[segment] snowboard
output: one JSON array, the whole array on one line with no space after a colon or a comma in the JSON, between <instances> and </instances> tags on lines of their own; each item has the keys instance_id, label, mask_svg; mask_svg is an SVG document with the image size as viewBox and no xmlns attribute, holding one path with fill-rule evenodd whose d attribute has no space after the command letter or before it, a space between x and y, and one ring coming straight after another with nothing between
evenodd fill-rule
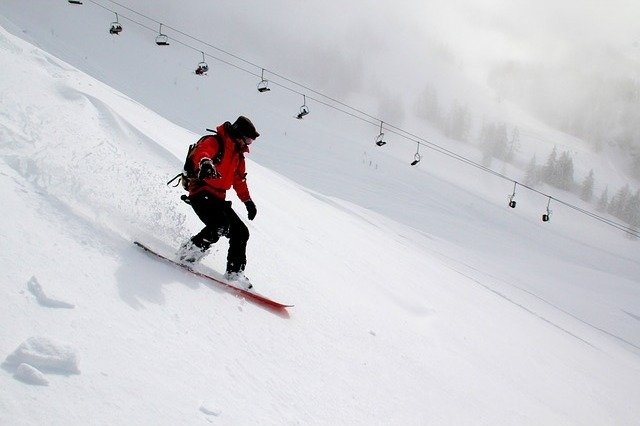
<instances>
[{"instance_id":1,"label":"snowboard","mask_svg":"<svg viewBox=\"0 0 640 426\"><path fill-rule=\"evenodd\" d=\"M294 305L285 304L275 301L251 290L246 290L235 286L221 279L196 270L192 266L183 264L157 252L140 242L134 240L134 244L142 249L147 253L160 260L177 267L189 273L213 283L218 287L228 291L240 297L272 310L281 311L287 311L285 309Z\"/></svg>"}]
</instances>

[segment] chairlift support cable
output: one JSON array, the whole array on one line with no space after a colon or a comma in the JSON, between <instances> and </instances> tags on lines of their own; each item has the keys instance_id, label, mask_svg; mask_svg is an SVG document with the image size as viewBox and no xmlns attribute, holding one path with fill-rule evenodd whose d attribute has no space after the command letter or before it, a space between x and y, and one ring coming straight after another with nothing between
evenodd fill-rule
<instances>
[{"instance_id":1,"label":"chairlift support cable","mask_svg":"<svg viewBox=\"0 0 640 426\"><path fill-rule=\"evenodd\" d=\"M266 71L284 81L307 91L303 92L279 82L270 80L271 84L280 87L293 93L305 96L317 103L369 124L376 125L382 120L360 109L347 104L333 97L324 94L306 85L293 80L276 72L260 66L255 63L166 24L161 23L155 19L137 11L114 0L104 0L157 24L163 25L174 32L220 52L245 64L262 70L262 74ZM543 192L515 180L507 176L421 137L394 125L386 123L387 131L397 135L407 140L412 141L427 148L485 172L523 187L535 193L542 195L567 207L617 229L636 237L640 237L640 232L624 225L549 195ZM261 77L257 73L222 58L209 54L210 57L222 63L254 76ZM142 27L155 32L156 30L134 19L120 15L124 18ZM173 41L185 47L198 51L202 50L180 40L172 38ZM94 0L84 0L97 6L115 13L116 12ZM308 95L309 92L319 96L327 101Z\"/></svg>"}]
</instances>

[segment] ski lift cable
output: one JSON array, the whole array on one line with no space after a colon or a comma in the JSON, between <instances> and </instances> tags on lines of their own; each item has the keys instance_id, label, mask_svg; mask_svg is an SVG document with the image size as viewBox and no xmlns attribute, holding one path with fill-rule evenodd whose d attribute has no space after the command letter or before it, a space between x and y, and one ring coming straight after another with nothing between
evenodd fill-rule
<instances>
[{"instance_id":1,"label":"ski lift cable","mask_svg":"<svg viewBox=\"0 0 640 426\"><path fill-rule=\"evenodd\" d=\"M564 206L594 219L624 232L632 236L640 237L640 232L631 227L612 220L570 203L545 193L530 186L522 183L518 181L512 180L513 183L549 199L549 201L553 201Z\"/></svg>"},{"instance_id":2,"label":"ski lift cable","mask_svg":"<svg viewBox=\"0 0 640 426\"><path fill-rule=\"evenodd\" d=\"M190 44L184 42L174 37L170 37L165 34L162 34L166 36L173 42L200 53L208 57L225 64L254 76L259 76L259 74L226 60L205 52L198 48ZM145 24L137 20L123 14L119 14L119 18L125 19L157 35L158 35L158 29ZM113 13L118 13L92 0L85 0ZM163 26L161 27L172 29L172 27L149 18L146 18ZM143 16L143 15L134 11L134 13ZM123 6L124 8L129 9Z\"/></svg>"},{"instance_id":3,"label":"ski lift cable","mask_svg":"<svg viewBox=\"0 0 640 426\"><path fill-rule=\"evenodd\" d=\"M245 63L260 68L261 73L259 74L220 57L204 52L200 49L190 44L173 37L169 38L174 42L197 52L200 52L215 60L259 78L263 75L263 71L280 78L297 86L310 91L358 113L354 113L331 104L316 97L309 96L304 92L291 87L274 80L269 80L270 84L284 89L292 93L303 96L304 95L309 99L324 106L328 107L370 124L377 124L380 120L370 115L348 105L336 100L306 86L266 69L217 47L209 44L172 27L162 22L163 28L168 28L177 33L199 42L204 45L211 47ZM119 16L158 35L158 30L130 17L120 14ZM147 19L160 25L160 21L154 19L112 0L106 0ZM116 12L101 4L93 0L86 0L110 12L116 13ZM363 119L359 114L360 114L372 119L371 120Z\"/></svg>"},{"instance_id":4,"label":"ski lift cable","mask_svg":"<svg viewBox=\"0 0 640 426\"><path fill-rule=\"evenodd\" d=\"M317 103L345 114L370 124L377 124L380 120L370 115L321 93L271 71L265 68L260 67L261 73L259 74L248 69L209 53L204 52L200 49L190 44L173 37L169 37L173 42L195 51L200 52L215 60L244 72L256 77L264 76L263 72L267 72L288 82L292 83L301 88L306 88L310 91L343 106L348 109L339 108L317 97L309 96L304 92L291 87L274 80L269 80L270 84L284 89L292 93L303 96ZM245 63L256 67L260 66L200 40L181 31L175 29L169 25L162 23L164 28L168 28L177 33L199 42L204 45L211 47ZM120 14L119 16L158 35L158 30L139 21L130 17ZM106 0L145 18L154 23L161 24L160 22L154 19L112 0ZM93 0L87 0L87 1L113 13L118 13ZM372 119L371 120L363 118L358 113Z\"/></svg>"},{"instance_id":5,"label":"ski lift cable","mask_svg":"<svg viewBox=\"0 0 640 426\"><path fill-rule=\"evenodd\" d=\"M214 49L248 65L266 71L270 74L287 82L295 85L307 92L313 93L352 111L355 113L360 114L377 122L382 120L366 112L345 103L335 98L322 93L304 84L298 82L269 69L259 65L253 62L226 50L205 41L164 23L163 24L164 27L170 29L174 32L206 46ZM114 0L105 0L131 12L143 17L148 20L160 25L161 22L122 4ZM108 10L106 6L99 4L94 0L87 0ZM297 90L296 93L302 93Z\"/></svg>"},{"instance_id":6,"label":"ski lift cable","mask_svg":"<svg viewBox=\"0 0 640 426\"><path fill-rule=\"evenodd\" d=\"M282 80L305 90L305 92L290 87L284 84L276 82L273 79L269 82L296 94L302 95L311 92L344 108L339 108L315 97L308 97L321 104L344 113L354 118L358 118L365 122L372 124L382 121L381 119L376 117L361 110L320 92L306 85L297 82L278 73L258 65L241 57L166 24L113 0L105 0L144 18L156 24L160 24L176 33L216 50L244 63L260 69ZM212 58L257 77L259 75L247 69L222 58L208 54ZM195 51L202 51L202 50L189 44L171 37L171 40L191 49ZM157 30L151 27L131 18L127 18L132 22L145 28L157 34ZM101 4L94 0L86 0L89 2L114 13L116 12Z\"/></svg>"},{"instance_id":7,"label":"ski lift cable","mask_svg":"<svg viewBox=\"0 0 640 426\"><path fill-rule=\"evenodd\" d=\"M558 203L584 214L592 218L621 230L633 236L640 237L640 234L632 228L606 218L562 200L522 183L496 171L471 160L456 153L415 135L408 133L404 130L385 123L389 127L388 131L404 138L415 142L442 154L458 160L466 164L477 168L483 171L513 183L545 197L558 202Z\"/></svg>"},{"instance_id":8,"label":"ski lift cable","mask_svg":"<svg viewBox=\"0 0 640 426\"><path fill-rule=\"evenodd\" d=\"M458 160L468 165L472 166L523 187L533 192L555 201L565 206L610 226L634 236L640 237L640 234L629 227L586 210L552 196L527 185L523 184L489 168L464 157L456 153L389 123L385 123L388 131L439 153ZM382 121L373 116L320 93L322 97L326 98L349 109L350 111L337 107L321 99L307 95L306 97L315 102L343 113L372 125L377 125L377 121ZM254 76L258 77L259 75L251 71L218 57L211 55L207 55L214 59L230 66L248 73ZM275 85L296 94L305 96L305 93L275 81L270 81ZM284 80L292 83L302 88L306 87L276 73L270 72L270 73ZM179 44L197 51L200 51L195 47L176 39L171 39ZM154 28L148 27L138 22L131 20L154 32ZM310 89L312 93L320 94L316 90ZM255 65L248 61L243 61L252 65ZM361 116L369 117L371 120L366 119ZM169 26L165 25L166 28L172 28Z\"/></svg>"},{"instance_id":9,"label":"ski lift cable","mask_svg":"<svg viewBox=\"0 0 640 426\"><path fill-rule=\"evenodd\" d=\"M305 90L304 92L272 79L270 83L293 93L304 96L317 103L340 112L369 124L377 126L382 120L360 109L347 104L333 97L324 94L312 88L252 62L164 23L113 0L105 0L157 24L161 24L174 32L231 57L245 64L261 70L261 75L232 62L208 53L206 55L215 60L256 77L263 76L265 71L271 75ZM555 201L567 207L617 229L636 237L640 237L640 233L632 228L559 199L518 181L421 137L384 121L387 131L408 140L416 143L441 154L450 157L468 165L513 183L531 191ZM157 30L135 19L119 14L120 17L157 34ZM201 53L205 56L205 51L190 44L172 37L171 40L185 47ZM86 0L86 1L113 13L118 13L94 0ZM309 96L309 92L321 97Z\"/></svg>"},{"instance_id":10,"label":"ski lift cable","mask_svg":"<svg viewBox=\"0 0 640 426\"><path fill-rule=\"evenodd\" d=\"M163 25L176 33L191 39L206 46L210 47L233 58L252 66L266 71L270 74L279 78L287 82L295 85L303 89L307 92L313 93L327 99L353 111L377 122L381 120L361 110L320 92L308 86L295 81L276 72L261 66L255 63L216 46L189 34L184 32L165 23ZM131 12L132 12L149 20L160 25L160 21L132 9L114 0L105 0ZM94 0L87 0L92 3L97 4ZM100 5L101 7L106 8L105 6Z\"/></svg>"},{"instance_id":11,"label":"ski lift cable","mask_svg":"<svg viewBox=\"0 0 640 426\"><path fill-rule=\"evenodd\" d=\"M260 66L233 53L218 47L205 41L180 30L165 23L162 23L164 27L169 29L176 33L209 47L214 49L246 64L260 69ZM159 25L161 22L154 18L137 11L114 0L105 0L144 18ZM96 0L86 0L92 3L97 4ZM100 5L104 8L107 7Z\"/></svg>"},{"instance_id":12,"label":"ski lift cable","mask_svg":"<svg viewBox=\"0 0 640 426\"><path fill-rule=\"evenodd\" d=\"M337 107L319 98L307 95L306 93L273 80L269 80L269 83L276 86L298 95L303 96L317 103L370 124L377 124L373 121L364 119L356 114L352 112ZM181 45L194 51L202 53L204 57L208 57L238 70L242 71L255 77L260 77L264 75L262 72L259 74L248 69L214 55L207 53L196 47L190 44L173 37L168 37L175 43ZM158 30L129 17L125 16L121 14L120 17L128 20L158 35ZM101 5L99 6L111 12L113 11ZM162 24L163 27L168 28L173 28L168 25ZM98 4L92 0L86 0L90 3ZM269 72L265 68L264 71Z\"/></svg>"},{"instance_id":13,"label":"ski lift cable","mask_svg":"<svg viewBox=\"0 0 640 426\"><path fill-rule=\"evenodd\" d=\"M294 89L271 79L270 83L300 95L305 95L316 102L352 116L370 124L377 124L383 120L368 113L322 93L314 89L284 76L276 72L260 66L239 56L204 41L164 23L165 28L169 28L175 32L214 49L261 70L262 74L258 74L216 56L208 55L214 59L257 77L261 76L266 71L270 74L305 90L306 92ZM397 135L414 142L420 143L443 154L448 155L461 161L509 181L515 182L514 180L502 174L425 139L389 123L385 122L387 128ZM155 23L160 24L157 20L141 13L114 0L105 0L145 18ZM354 112L351 113L314 97L307 96L309 91ZM202 51L187 43L171 38L176 42L195 51ZM93 0L86 0L107 10L111 10ZM153 28L132 20L132 21L150 30L156 32ZM362 119L359 115L368 119Z\"/></svg>"}]
</instances>

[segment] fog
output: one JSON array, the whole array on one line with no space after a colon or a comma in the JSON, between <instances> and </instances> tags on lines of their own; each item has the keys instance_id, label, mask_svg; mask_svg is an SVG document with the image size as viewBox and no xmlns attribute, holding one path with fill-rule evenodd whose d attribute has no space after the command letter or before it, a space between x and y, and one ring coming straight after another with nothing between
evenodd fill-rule
<instances>
[{"instance_id":1,"label":"fog","mask_svg":"<svg viewBox=\"0 0 640 426\"><path fill-rule=\"evenodd\" d=\"M636 19L640 14L640 2L628 0L599 1L503 0L368 1L272 0L221 1L186 0L179 2L141 2L133 0L85 0L93 16L114 17L108 10L96 8L91 2L120 12L128 31L146 32L152 38L158 22L165 23L169 37L178 37L227 60L230 56L175 33L176 29L249 62L241 64L256 74L265 67L268 79L275 73L372 114L388 123L415 129L416 118L424 118L425 100L436 101L444 113L457 105L465 106L478 123L493 112L504 121L510 118L505 112L514 106L522 108L551 125L594 143L597 148L608 143L637 147L640 143L640 25ZM189 121L147 99L147 103L180 124L193 129L197 120ZM29 9L24 2L5 0L8 7ZM138 77L132 69L132 81L146 80L148 85L155 76ZM133 29L127 19L134 19L148 27ZM122 89L136 97L136 87ZM72 9L61 1L61 8L72 14ZM31 0L34 6L42 0ZM172 51L174 55L189 56Z\"/></svg>"},{"instance_id":2,"label":"fog","mask_svg":"<svg viewBox=\"0 0 640 426\"><path fill-rule=\"evenodd\" d=\"M624 133L628 143L638 145L637 117L624 111L638 110L637 84L640 71L640 3L632 1L473 1L469 0L377 2L371 1L313 1L279 0L266 3L258 1L219 1L211 4L193 0L182 2L171 10L154 10L152 5L138 5L133 0L122 3L186 30L191 34L232 51L242 57L333 97L346 101L366 99L371 103L363 106L388 121L402 125L426 88L434 88L444 106L457 102L469 104L472 111L483 111L493 96L512 101L553 125L587 139L615 139ZM608 111L610 115L595 129L575 124L591 120L593 115ZM607 136L603 127L615 131ZM620 115L628 118L621 123ZM635 129L622 129L626 125Z\"/></svg>"},{"instance_id":3,"label":"fog","mask_svg":"<svg viewBox=\"0 0 640 426\"><path fill-rule=\"evenodd\" d=\"M487 166L511 174L514 179L527 179L527 172L545 167L554 151L572 160L572 178L559 189L576 191L587 176L594 176L593 192L604 194L610 186L612 194L630 183L631 192L637 190L632 178L640 179L640 25L635 22L640 6L624 0L610 2L494 1L406 1L396 2L275 0L270 2L224 0L213 2L202 0L139 2L132 0L84 0L85 6L73 6L62 0L3 0L0 4L0 18L10 20L8 28L147 106L176 124L198 133L222 118L242 114L255 118L268 137L268 123L277 117L296 115L303 93L319 99L321 93L365 112L367 119L350 128L348 136L360 141L378 136L379 120L385 122L388 138L390 126L397 126L447 147ZM273 129L272 137L279 140L279 152L294 153L302 171L307 169L305 159L319 160L293 137L283 142L299 122L290 119L289 126ZM341 130L348 117L318 105L318 99L311 99L312 118L305 125ZM274 90L266 97L255 91L262 68L271 83L297 87L293 90ZM212 68L207 78L195 78L193 72L203 50ZM403 144L393 144L392 156L414 156L415 144L401 137ZM160 21L171 40L171 48L157 48L153 43ZM125 28L122 36L111 36L107 30L116 10ZM277 165L278 150L253 153L264 165ZM557 185L553 179L537 179L536 184ZM96 47L90 51L80 45Z\"/></svg>"}]
</instances>

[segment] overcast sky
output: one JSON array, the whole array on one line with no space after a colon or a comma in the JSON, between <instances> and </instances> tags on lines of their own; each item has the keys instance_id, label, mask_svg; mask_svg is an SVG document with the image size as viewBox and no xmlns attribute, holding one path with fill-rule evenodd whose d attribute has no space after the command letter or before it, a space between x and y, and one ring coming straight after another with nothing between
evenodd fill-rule
<instances>
[{"instance_id":1,"label":"overcast sky","mask_svg":"<svg viewBox=\"0 0 640 426\"><path fill-rule=\"evenodd\" d=\"M600 80L593 77L594 70L601 74L640 75L640 0L401 0L397 1L333 0L195 0L142 2L138 0L93 0L127 16L134 17L155 29L157 24L113 4L118 3L257 64L333 97L346 101L401 125L403 110L410 109L427 86L435 86L444 102L467 101L461 97L490 98L492 93L487 88L487 79L496 66L515 61L525 69L543 69L546 73L536 84L547 82L556 86L543 88L521 86L527 94L561 95L566 99L558 103L561 108L569 104L567 97L585 92L590 81L600 85ZM28 7L18 0L7 0L17 7ZM372 109L362 95L370 96ZM106 11L95 10L96 16Z\"/></svg>"},{"instance_id":2,"label":"overcast sky","mask_svg":"<svg viewBox=\"0 0 640 426\"><path fill-rule=\"evenodd\" d=\"M387 1L331 1L279 0L267 2L257 1L228 1L204 2L200 0L179 2L184 9L171 11L171 17L180 16L191 22L199 22L204 33L211 24L211 17L228 16L233 19L221 19L210 30L211 35L237 45L238 49L252 49L241 44L249 39L267 53L281 52L298 53L288 59L295 63L297 59L314 62L314 48L329 46L343 56L363 57L368 65L369 58L377 60L380 52L391 59L411 60L412 57L426 55L425 45L442 44L448 47L471 71L499 60L520 59L534 61L555 61L564 57L574 49L611 45L622 48L627 47L640 40L640 2L629 0L598 1L588 0L485 0ZM275 68L281 65L277 62L268 66ZM233 35L243 33L241 40ZM428 59L415 57L417 61ZM265 54L265 59L273 57Z\"/></svg>"},{"instance_id":3,"label":"overcast sky","mask_svg":"<svg viewBox=\"0 0 640 426\"><path fill-rule=\"evenodd\" d=\"M486 84L487 75L496 64L513 61L534 65L539 64L558 73L566 72L564 79L573 80L571 73L589 67L614 72L634 66L636 71L640 69L640 2L629 0L598 1L588 0L518 0L352 1L300 0L249 1L225 0L220 1L186 0L154 11L153 5L121 0L122 2L176 26L275 71L334 96L344 97L353 91L377 89L382 97L391 97L386 103L393 103L393 96L403 96L418 91L430 80L443 84L443 76L454 71L480 84ZM626 56L616 58L602 54L605 47L622 51Z\"/></svg>"}]
</instances>

